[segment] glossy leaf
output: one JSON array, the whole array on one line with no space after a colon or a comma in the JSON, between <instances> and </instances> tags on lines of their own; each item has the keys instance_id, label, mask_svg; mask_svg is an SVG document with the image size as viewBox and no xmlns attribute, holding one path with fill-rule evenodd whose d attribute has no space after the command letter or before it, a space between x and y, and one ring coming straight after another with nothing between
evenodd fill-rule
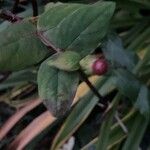
<instances>
[{"instance_id":1,"label":"glossy leaf","mask_svg":"<svg viewBox=\"0 0 150 150\"><path fill-rule=\"evenodd\" d=\"M39 62L47 56L49 52L47 49L38 38L36 35L36 27L31 23L27 20L24 20L20 22L12 25L7 28L0 33L0 71L14 71L23 69L31 66L38 63ZM5 35L5 39L4 37Z\"/></svg>"},{"instance_id":2,"label":"glossy leaf","mask_svg":"<svg viewBox=\"0 0 150 150\"><path fill-rule=\"evenodd\" d=\"M62 21L73 11L74 11L78 8L82 7L84 5L80 4L73 4L57 3L55 4L51 3L47 5L46 9L47 11L43 13L43 14L39 16L38 23L37 25L38 31L47 31L54 28Z\"/></svg>"},{"instance_id":3,"label":"glossy leaf","mask_svg":"<svg viewBox=\"0 0 150 150\"><path fill-rule=\"evenodd\" d=\"M51 112L56 116L62 116L66 111L70 109L70 108L76 92L79 80L78 74L75 72L68 72L51 67L46 63L52 58L49 58L45 61L44 61L40 67L38 74L38 89L40 98L43 99L44 103L50 112Z\"/></svg>"},{"instance_id":4,"label":"glossy leaf","mask_svg":"<svg viewBox=\"0 0 150 150\"><path fill-rule=\"evenodd\" d=\"M74 71L79 69L79 62L81 58L80 59L80 55L78 55L78 53L71 51L68 51L64 52L58 53L52 56L51 57L49 61L48 60L48 65L52 67L57 68L61 70L70 71Z\"/></svg>"},{"instance_id":5,"label":"glossy leaf","mask_svg":"<svg viewBox=\"0 0 150 150\"><path fill-rule=\"evenodd\" d=\"M101 40L105 35L107 32L109 22L113 14L115 7L115 3L113 2L99 2L97 3L92 5L74 4L68 4L58 5L45 12L39 19L38 26L38 31L40 32L42 31L44 37L52 44L56 47L62 49L74 51L79 52L82 57L85 56L94 50L99 44Z\"/></svg>"}]
</instances>

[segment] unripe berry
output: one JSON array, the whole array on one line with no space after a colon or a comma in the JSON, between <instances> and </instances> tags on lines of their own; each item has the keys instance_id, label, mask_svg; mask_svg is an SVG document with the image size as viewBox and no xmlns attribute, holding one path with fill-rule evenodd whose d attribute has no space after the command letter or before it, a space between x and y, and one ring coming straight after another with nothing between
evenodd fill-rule
<instances>
[{"instance_id":1,"label":"unripe berry","mask_svg":"<svg viewBox=\"0 0 150 150\"><path fill-rule=\"evenodd\" d=\"M108 65L107 60L103 57L99 57L99 55L89 55L87 56L80 61L80 65L83 71L88 75L102 75L106 73L108 69Z\"/></svg>"},{"instance_id":2,"label":"unripe berry","mask_svg":"<svg viewBox=\"0 0 150 150\"><path fill-rule=\"evenodd\" d=\"M92 66L93 74L100 75L101 75L105 74L108 70L108 65L107 61L103 58L99 58L96 60L95 61Z\"/></svg>"}]
</instances>

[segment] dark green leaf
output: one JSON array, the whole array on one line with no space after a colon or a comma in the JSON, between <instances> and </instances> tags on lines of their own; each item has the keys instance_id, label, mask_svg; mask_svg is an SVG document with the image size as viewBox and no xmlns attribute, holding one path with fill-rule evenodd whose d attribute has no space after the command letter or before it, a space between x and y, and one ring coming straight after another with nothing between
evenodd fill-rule
<instances>
[{"instance_id":1,"label":"dark green leaf","mask_svg":"<svg viewBox=\"0 0 150 150\"><path fill-rule=\"evenodd\" d=\"M115 123L111 128L111 131L109 141L108 147L107 148L109 149L115 145L121 142L127 135L128 134L124 133L123 129L121 128L120 124L117 123L119 122ZM132 127L133 121L137 115L137 112L134 110L131 111L122 119L121 120L127 129L130 131ZM88 150L92 147L96 147L98 139L98 137L94 139L88 144L84 147L83 146L82 150Z\"/></svg>"},{"instance_id":2,"label":"dark green leaf","mask_svg":"<svg viewBox=\"0 0 150 150\"><path fill-rule=\"evenodd\" d=\"M94 95L92 91L89 91L85 96L81 97L80 101L77 104L74 108L73 110L63 125L61 129L58 133L55 139L51 148L53 150L53 149L57 149L67 140L69 136L73 134L84 121L88 116L94 107L97 103L98 102L98 98L95 96ZM100 88L103 83L103 80L98 80L96 84L96 88Z\"/></svg>"},{"instance_id":3,"label":"dark green leaf","mask_svg":"<svg viewBox=\"0 0 150 150\"><path fill-rule=\"evenodd\" d=\"M146 116L144 117L150 118L149 114L150 116L150 93L147 87L143 85L142 85L140 89L136 103L135 102L135 107L139 109L141 114L143 114Z\"/></svg>"},{"instance_id":4,"label":"dark green leaf","mask_svg":"<svg viewBox=\"0 0 150 150\"><path fill-rule=\"evenodd\" d=\"M47 56L49 51L47 49L41 42L36 35L36 27L31 23L27 20L24 20L20 22L12 25L10 26L6 29L1 32L0 37L0 71L13 71L20 70L35 64L39 62L44 58Z\"/></svg>"},{"instance_id":5,"label":"dark green leaf","mask_svg":"<svg viewBox=\"0 0 150 150\"><path fill-rule=\"evenodd\" d=\"M46 12L44 12L40 17L39 15L38 23L37 27L39 31L47 31L54 28L62 21L73 11L74 11L78 8L82 7L84 5L78 4L69 4L59 3L55 3L57 4L53 4L47 5Z\"/></svg>"},{"instance_id":6,"label":"dark green leaf","mask_svg":"<svg viewBox=\"0 0 150 150\"><path fill-rule=\"evenodd\" d=\"M98 101L97 97L94 96L92 91L90 90L85 96L81 97L81 98L79 102L72 111L71 113L65 122L61 129L58 133L54 141L52 148L56 147L57 148L61 145L67 140L69 136L73 134L83 122L88 116L89 114L92 110ZM112 90L111 87L112 79L108 80L110 79L106 77L98 79L94 86L98 89L99 89L100 94L102 91L103 96L105 96ZM105 92L104 91L104 89L108 89ZM101 90L102 88L103 90ZM111 90L108 90L109 89Z\"/></svg>"},{"instance_id":7,"label":"dark green leaf","mask_svg":"<svg viewBox=\"0 0 150 150\"><path fill-rule=\"evenodd\" d=\"M56 116L60 116L64 114L70 107L72 103L72 101L75 95L79 80L78 74L75 72L68 72L51 67L46 63L51 59L49 58L45 61L44 61L40 67L38 74L38 85L39 95L41 99L43 99L44 102L47 108Z\"/></svg>"},{"instance_id":8,"label":"dark green leaf","mask_svg":"<svg viewBox=\"0 0 150 150\"><path fill-rule=\"evenodd\" d=\"M121 91L123 95L127 96L132 102L135 102L136 98L137 99L141 84L140 86L140 83L133 74L128 71L122 69L118 69L114 71L114 73L116 76L116 85L119 91Z\"/></svg>"},{"instance_id":9,"label":"dark green leaf","mask_svg":"<svg viewBox=\"0 0 150 150\"><path fill-rule=\"evenodd\" d=\"M111 107L109 111L108 109L108 111L103 122L100 130L100 134L97 142L97 150L106 150L108 146L111 132L111 127L113 122L113 118L115 114L118 103L121 97L121 95L119 92L116 97L115 97L113 101L110 105Z\"/></svg>"},{"instance_id":10,"label":"dark green leaf","mask_svg":"<svg viewBox=\"0 0 150 150\"><path fill-rule=\"evenodd\" d=\"M19 84L25 83L26 82L30 82L28 81L32 82L36 82L37 75L36 71L28 69L26 70L24 70L12 73L6 80L1 83L0 84L0 90L1 90L15 86Z\"/></svg>"},{"instance_id":11,"label":"dark green leaf","mask_svg":"<svg viewBox=\"0 0 150 150\"><path fill-rule=\"evenodd\" d=\"M75 51L81 54L81 56L85 56L91 52L99 45L100 41L105 35L107 31L109 23L110 20L113 14L115 7L115 3L113 2L101 2L92 5L74 4L72 4L58 5L45 12L39 19L38 25L38 29L39 31L43 31L43 35L56 47L62 49L68 50Z\"/></svg>"},{"instance_id":12,"label":"dark green leaf","mask_svg":"<svg viewBox=\"0 0 150 150\"><path fill-rule=\"evenodd\" d=\"M81 58L80 57L78 53L71 51L68 51L64 52L58 53L50 57L50 60L48 61L48 65L59 69L61 70L68 71L74 71L78 69L79 69L79 62Z\"/></svg>"},{"instance_id":13,"label":"dark green leaf","mask_svg":"<svg viewBox=\"0 0 150 150\"><path fill-rule=\"evenodd\" d=\"M142 139L144 133L148 124L148 120L145 118L139 113L138 113L132 125L132 127L127 139L122 149L123 150L138 150L140 143Z\"/></svg>"},{"instance_id":14,"label":"dark green leaf","mask_svg":"<svg viewBox=\"0 0 150 150\"><path fill-rule=\"evenodd\" d=\"M138 108L141 114L145 115L145 117L149 117L150 109L150 93L147 87L141 83L140 82L136 77L136 76L131 73L127 71L122 69L119 69L115 71L114 72L116 76L116 82L115 84L119 91L124 95L130 99L135 106L137 108Z\"/></svg>"}]
</instances>

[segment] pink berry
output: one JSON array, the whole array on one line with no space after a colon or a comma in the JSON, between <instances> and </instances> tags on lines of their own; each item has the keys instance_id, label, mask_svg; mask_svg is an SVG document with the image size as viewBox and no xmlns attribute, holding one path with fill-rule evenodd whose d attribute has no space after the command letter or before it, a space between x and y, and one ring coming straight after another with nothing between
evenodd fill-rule
<instances>
[{"instance_id":1,"label":"pink berry","mask_svg":"<svg viewBox=\"0 0 150 150\"><path fill-rule=\"evenodd\" d=\"M93 63L92 68L94 74L98 75L102 75L106 73L108 69L108 65L107 61L103 58L100 58L98 59Z\"/></svg>"}]
</instances>

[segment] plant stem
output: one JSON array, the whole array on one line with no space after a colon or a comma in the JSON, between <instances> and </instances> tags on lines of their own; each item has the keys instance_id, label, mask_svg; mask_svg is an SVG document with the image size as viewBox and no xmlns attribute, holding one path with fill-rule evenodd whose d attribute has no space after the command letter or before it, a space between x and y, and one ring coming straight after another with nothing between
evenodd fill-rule
<instances>
[{"instance_id":1,"label":"plant stem","mask_svg":"<svg viewBox=\"0 0 150 150\"><path fill-rule=\"evenodd\" d=\"M106 108L108 106L106 106L106 102L107 102L104 97L100 95L100 94L97 90L91 83L88 79L85 73L80 69L78 71L83 81L86 82L86 83L93 92L99 99L102 104L101 105L101 106ZM103 105L104 103L105 105Z\"/></svg>"},{"instance_id":2,"label":"plant stem","mask_svg":"<svg viewBox=\"0 0 150 150\"><path fill-rule=\"evenodd\" d=\"M34 17L38 16L38 8L37 1L35 0L31 0L33 11L33 15Z\"/></svg>"},{"instance_id":3,"label":"plant stem","mask_svg":"<svg viewBox=\"0 0 150 150\"><path fill-rule=\"evenodd\" d=\"M12 9L12 13L16 13L17 7L18 9L19 0L15 0L15 2Z\"/></svg>"},{"instance_id":4,"label":"plant stem","mask_svg":"<svg viewBox=\"0 0 150 150\"><path fill-rule=\"evenodd\" d=\"M59 52L63 50L60 49L55 47L43 34L43 32L38 32L36 33L37 35L46 46L51 49L55 51L55 52Z\"/></svg>"}]
</instances>

